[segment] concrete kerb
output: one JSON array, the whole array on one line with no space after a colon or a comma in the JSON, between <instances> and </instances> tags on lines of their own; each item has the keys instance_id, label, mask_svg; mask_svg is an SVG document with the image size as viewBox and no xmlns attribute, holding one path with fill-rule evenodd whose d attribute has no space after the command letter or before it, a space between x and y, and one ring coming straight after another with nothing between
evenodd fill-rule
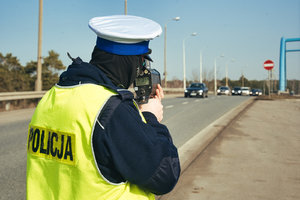
<instances>
[{"instance_id":1,"label":"concrete kerb","mask_svg":"<svg viewBox=\"0 0 300 200\"><path fill-rule=\"evenodd\" d=\"M255 98L250 98L238 106L229 111L221 117L209 125L204 129L194 136L178 149L179 156L181 167L182 174L188 167L199 155L215 138L217 136L242 112L254 102ZM161 196L157 199L162 200L163 200L168 198L168 194Z\"/></svg>"}]
</instances>

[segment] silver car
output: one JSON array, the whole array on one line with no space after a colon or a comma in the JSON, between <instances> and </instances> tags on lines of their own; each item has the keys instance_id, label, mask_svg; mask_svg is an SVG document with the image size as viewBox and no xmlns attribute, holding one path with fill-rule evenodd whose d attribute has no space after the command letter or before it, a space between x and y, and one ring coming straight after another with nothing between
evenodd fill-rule
<instances>
[{"instance_id":1,"label":"silver car","mask_svg":"<svg viewBox=\"0 0 300 200\"><path fill-rule=\"evenodd\" d=\"M230 89L230 88L226 86L222 86L218 88L220 89L217 90L217 95L230 95L231 94Z\"/></svg>"},{"instance_id":2,"label":"silver car","mask_svg":"<svg viewBox=\"0 0 300 200\"><path fill-rule=\"evenodd\" d=\"M250 94L250 87L241 87L241 95L244 95L249 96Z\"/></svg>"}]
</instances>

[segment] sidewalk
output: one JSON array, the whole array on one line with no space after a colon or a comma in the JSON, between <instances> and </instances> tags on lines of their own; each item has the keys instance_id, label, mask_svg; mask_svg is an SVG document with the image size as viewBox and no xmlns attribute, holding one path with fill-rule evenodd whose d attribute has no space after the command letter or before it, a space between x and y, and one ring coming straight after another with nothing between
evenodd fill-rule
<instances>
[{"instance_id":1,"label":"sidewalk","mask_svg":"<svg viewBox=\"0 0 300 200\"><path fill-rule=\"evenodd\" d=\"M256 101L232 123L227 127L223 131L186 169L181 176L179 182L172 192L163 196L159 199L186 200L202 200L200 199L221 200L225 199L232 200L278 200L296 200L300 199L300 99L287 99L285 100L264 100Z\"/></svg>"}]
</instances>

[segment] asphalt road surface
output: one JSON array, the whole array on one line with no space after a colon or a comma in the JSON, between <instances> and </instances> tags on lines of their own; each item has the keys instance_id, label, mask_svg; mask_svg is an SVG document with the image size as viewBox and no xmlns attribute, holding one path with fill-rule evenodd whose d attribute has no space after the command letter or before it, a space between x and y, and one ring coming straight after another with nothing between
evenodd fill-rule
<instances>
[{"instance_id":1,"label":"asphalt road surface","mask_svg":"<svg viewBox=\"0 0 300 200\"><path fill-rule=\"evenodd\" d=\"M27 110L22 110L0 113L0 164L0 200L15 199L26 199L26 150L27 128L34 110L32 109L25 109ZM163 100L164 110L164 118L162 122L167 125L173 137L175 144L179 147L204 128L230 110L249 98L250 97L236 96L210 96L207 98L196 98L170 97Z\"/></svg>"},{"instance_id":2,"label":"asphalt road surface","mask_svg":"<svg viewBox=\"0 0 300 200\"><path fill-rule=\"evenodd\" d=\"M162 122L164 124L168 127L173 137L174 142L177 147L179 147L189 140L193 136L199 132L204 128L219 118L226 113L249 98L245 96L214 96L212 95L207 98L188 98L180 97L168 99L163 99L164 111L164 118Z\"/></svg>"}]
</instances>

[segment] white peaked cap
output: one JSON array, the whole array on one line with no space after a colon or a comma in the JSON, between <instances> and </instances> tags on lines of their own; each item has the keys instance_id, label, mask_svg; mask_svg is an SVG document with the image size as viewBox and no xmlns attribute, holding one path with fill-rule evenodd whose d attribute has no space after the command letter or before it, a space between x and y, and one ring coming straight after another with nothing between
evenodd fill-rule
<instances>
[{"instance_id":1,"label":"white peaked cap","mask_svg":"<svg viewBox=\"0 0 300 200\"><path fill-rule=\"evenodd\" d=\"M159 24L149 19L141 17L128 15L114 15L112 16L96 17L91 19L89 22L89 27L96 33L98 37L106 39L111 41L123 43L133 43L150 40L158 36L162 33L162 29Z\"/></svg>"},{"instance_id":2,"label":"white peaked cap","mask_svg":"<svg viewBox=\"0 0 300 200\"><path fill-rule=\"evenodd\" d=\"M123 55L137 55L145 53L148 49L149 40L153 39L161 34L162 30L161 26L157 23L149 19L141 17L129 15L113 15L111 16L95 17L89 20L89 27L96 33L97 37L97 47L105 51L112 53Z\"/></svg>"}]
</instances>

